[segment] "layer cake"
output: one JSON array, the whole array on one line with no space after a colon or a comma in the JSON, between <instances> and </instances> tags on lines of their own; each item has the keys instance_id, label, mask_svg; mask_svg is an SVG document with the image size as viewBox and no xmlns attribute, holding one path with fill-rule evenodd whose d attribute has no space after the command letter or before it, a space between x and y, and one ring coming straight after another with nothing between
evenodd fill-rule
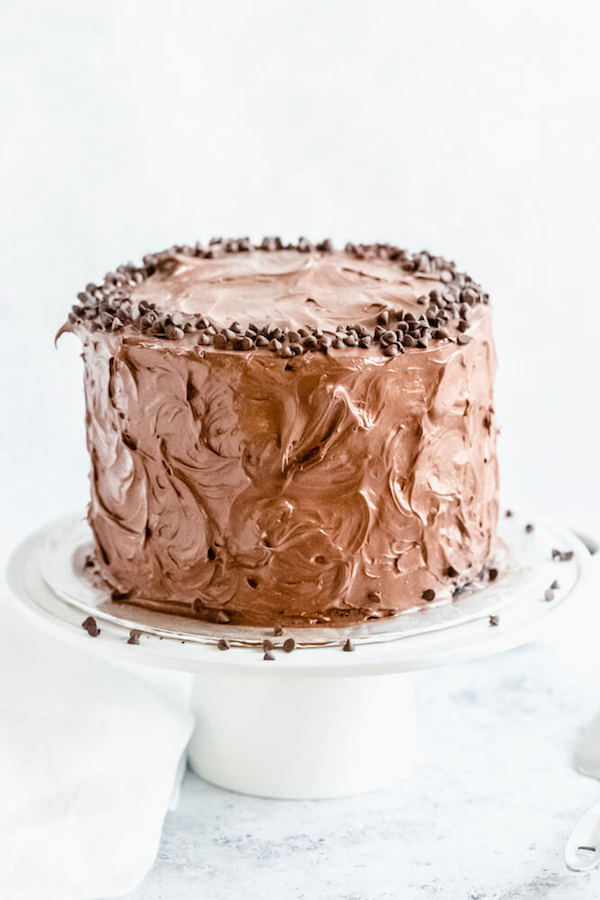
<instances>
[{"instance_id":1,"label":"layer cake","mask_svg":"<svg viewBox=\"0 0 600 900\"><path fill-rule=\"evenodd\" d=\"M412 254L389 244L349 244L339 251L330 242L286 244L275 238L254 246L246 239L174 247L117 269L81 292L62 331L74 331L83 341L87 443L91 459L89 521L94 536L97 565L115 600L226 624L335 625L384 617L451 598L483 571L494 553L498 506L498 479L493 399L495 359L488 294L451 262L425 252Z\"/></svg>"}]
</instances>

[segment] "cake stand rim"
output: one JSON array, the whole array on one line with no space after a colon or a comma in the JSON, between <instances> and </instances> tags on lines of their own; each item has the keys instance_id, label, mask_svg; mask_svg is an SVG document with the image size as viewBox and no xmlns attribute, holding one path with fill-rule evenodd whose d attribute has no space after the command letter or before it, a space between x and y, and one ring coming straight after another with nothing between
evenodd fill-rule
<instances>
[{"instance_id":1,"label":"cake stand rim","mask_svg":"<svg viewBox=\"0 0 600 900\"><path fill-rule=\"evenodd\" d=\"M431 637L431 633L406 637L401 640L361 645L354 653L344 653L339 646L304 648L291 654L278 653L275 665L266 665L260 653L243 650L218 651L213 645L194 644L195 657L185 656L179 643L173 640L161 642L155 637L137 647L128 646L118 628L102 628L109 633L114 630L111 640L90 638L81 627L80 614L54 595L42 578L40 570L41 541L47 530L65 517L60 517L34 531L12 551L7 567L7 578L13 603L31 621L62 639L123 664L177 670L197 674L225 676L280 677L360 676L409 672L477 659L523 645L541 636L563 617L566 608L572 616L575 604L585 601L585 586L593 569L591 552L577 533L568 528L546 524L541 518L529 517L537 528L547 528L573 551L578 573L575 583L560 602L546 604L538 600L538 614L519 628L502 626L494 629L479 621L481 633L478 641L476 632L478 621L458 624L443 630L440 648L425 648L421 654L415 652L415 644ZM62 609L62 617L43 608L34 596L37 591ZM404 653L409 641L412 645L412 654ZM164 651L169 644L171 652Z\"/></svg>"}]
</instances>

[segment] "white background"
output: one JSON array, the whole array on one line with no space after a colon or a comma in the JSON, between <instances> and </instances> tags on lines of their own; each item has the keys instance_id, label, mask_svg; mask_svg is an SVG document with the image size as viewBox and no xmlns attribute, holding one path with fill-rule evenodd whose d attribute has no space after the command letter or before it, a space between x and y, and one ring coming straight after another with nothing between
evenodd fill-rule
<instances>
[{"instance_id":1,"label":"white background","mask_svg":"<svg viewBox=\"0 0 600 900\"><path fill-rule=\"evenodd\" d=\"M497 398L504 496L510 502L569 523L599 523L598 299L600 100L596 3L458 2L226 2L19 2L6 6L0 36L5 93L1 153L2 197L2 429L3 515L11 535L85 502L87 492L80 368L74 339L67 337L55 353L52 340L78 290L118 264L164 246L219 234L331 236L336 242L388 240L417 251L424 247L454 259L492 292L499 359Z\"/></svg>"}]
</instances>

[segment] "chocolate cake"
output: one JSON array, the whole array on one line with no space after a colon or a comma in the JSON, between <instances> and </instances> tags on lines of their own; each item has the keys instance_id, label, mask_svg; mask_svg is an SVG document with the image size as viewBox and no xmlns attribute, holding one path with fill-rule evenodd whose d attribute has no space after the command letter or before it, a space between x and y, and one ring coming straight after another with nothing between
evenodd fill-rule
<instances>
[{"instance_id":1,"label":"chocolate cake","mask_svg":"<svg viewBox=\"0 0 600 900\"><path fill-rule=\"evenodd\" d=\"M175 247L144 258L142 266L124 265L82 291L62 331L75 331L84 345L87 444L91 458L91 499L88 516L95 542L97 564L115 600L226 624L345 624L383 617L450 598L481 573L493 556L498 508L498 482L493 401L494 353L488 294L452 263L425 252L411 254L388 244L332 246L331 242L286 244L275 237L253 247L247 239Z\"/></svg>"}]
</instances>

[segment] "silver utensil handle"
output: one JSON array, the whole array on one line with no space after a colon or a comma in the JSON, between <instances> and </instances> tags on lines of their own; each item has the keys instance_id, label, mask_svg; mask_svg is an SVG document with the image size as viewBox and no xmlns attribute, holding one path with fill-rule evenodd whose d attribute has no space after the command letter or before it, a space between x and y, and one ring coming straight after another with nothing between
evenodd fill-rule
<instances>
[{"instance_id":1,"label":"silver utensil handle","mask_svg":"<svg viewBox=\"0 0 600 900\"><path fill-rule=\"evenodd\" d=\"M600 802L597 802L583 815L573 830L567 842L565 850L565 863L570 870L580 872L590 871L600 862Z\"/></svg>"}]
</instances>

